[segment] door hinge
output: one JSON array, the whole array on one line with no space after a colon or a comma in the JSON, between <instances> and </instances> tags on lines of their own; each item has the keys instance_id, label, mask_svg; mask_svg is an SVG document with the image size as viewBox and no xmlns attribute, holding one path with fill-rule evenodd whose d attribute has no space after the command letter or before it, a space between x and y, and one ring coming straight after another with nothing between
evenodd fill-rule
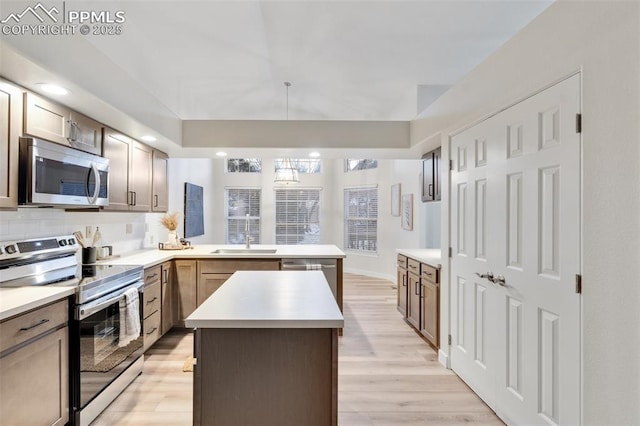
<instances>
[{"instance_id":1,"label":"door hinge","mask_svg":"<svg viewBox=\"0 0 640 426\"><path fill-rule=\"evenodd\" d=\"M451 258L452 256L452 247L449 247L448 250L448 257Z\"/></svg>"},{"instance_id":2,"label":"door hinge","mask_svg":"<svg viewBox=\"0 0 640 426\"><path fill-rule=\"evenodd\" d=\"M452 171L453 169L453 160L449 160L449 170Z\"/></svg>"},{"instance_id":3,"label":"door hinge","mask_svg":"<svg viewBox=\"0 0 640 426\"><path fill-rule=\"evenodd\" d=\"M582 278L581 274L576 274L575 277L575 291L577 294L581 294L582 292Z\"/></svg>"},{"instance_id":4,"label":"door hinge","mask_svg":"<svg viewBox=\"0 0 640 426\"><path fill-rule=\"evenodd\" d=\"M449 333L448 338L448 344L451 345L452 343L452 337Z\"/></svg>"},{"instance_id":5,"label":"door hinge","mask_svg":"<svg viewBox=\"0 0 640 426\"><path fill-rule=\"evenodd\" d=\"M576 133L581 133L582 131L582 117L580 113L577 113L576 116L576 124L575 122L576 128Z\"/></svg>"}]
</instances>

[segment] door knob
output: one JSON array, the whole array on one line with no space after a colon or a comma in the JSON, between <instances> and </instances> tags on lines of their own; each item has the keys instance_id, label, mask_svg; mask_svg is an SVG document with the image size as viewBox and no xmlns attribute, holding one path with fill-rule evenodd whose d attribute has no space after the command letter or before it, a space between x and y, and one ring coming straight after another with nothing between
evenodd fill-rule
<instances>
[{"instance_id":1,"label":"door knob","mask_svg":"<svg viewBox=\"0 0 640 426\"><path fill-rule=\"evenodd\" d=\"M504 276L500 275L496 276L498 277L493 278L492 282L501 286L505 287L506 285L506 280Z\"/></svg>"},{"instance_id":2,"label":"door knob","mask_svg":"<svg viewBox=\"0 0 640 426\"><path fill-rule=\"evenodd\" d=\"M488 272L484 274L476 273L474 274L481 278L485 278L492 282L493 282L494 277L492 272Z\"/></svg>"}]
</instances>

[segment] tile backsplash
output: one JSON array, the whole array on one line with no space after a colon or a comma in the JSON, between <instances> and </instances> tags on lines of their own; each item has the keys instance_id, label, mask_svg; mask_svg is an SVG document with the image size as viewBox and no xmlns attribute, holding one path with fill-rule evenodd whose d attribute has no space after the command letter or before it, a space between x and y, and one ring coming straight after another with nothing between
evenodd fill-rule
<instances>
[{"instance_id":1,"label":"tile backsplash","mask_svg":"<svg viewBox=\"0 0 640 426\"><path fill-rule=\"evenodd\" d=\"M75 231L80 231L84 234L87 226L91 227L94 232L97 225L103 238L97 244L99 245L112 245L115 254L122 254L143 248L156 247L158 242L166 240L167 232L160 223L161 213L96 212L70 212L62 209L46 208L20 208L16 211L0 211L0 241L8 241L71 234Z\"/></svg>"}]
</instances>

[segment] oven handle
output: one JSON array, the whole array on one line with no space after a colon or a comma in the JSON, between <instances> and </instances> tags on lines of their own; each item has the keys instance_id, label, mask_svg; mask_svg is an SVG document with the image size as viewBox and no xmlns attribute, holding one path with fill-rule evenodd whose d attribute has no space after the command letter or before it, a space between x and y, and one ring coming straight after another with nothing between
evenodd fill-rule
<instances>
[{"instance_id":1,"label":"oven handle","mask_svg":"<svg viewBox=\"0 0 640 426\"><path fill-rule=\"evenodd\" d=\"M90 316L110 305L120 300L124 296L124 292L132 288L136 288L139 292L143 292L144 281L140 280L131 285L118 290L115 294L106 296L92 302L77 307L76 314L77 320L81 320Z\"/></svg>"}]
</instances>

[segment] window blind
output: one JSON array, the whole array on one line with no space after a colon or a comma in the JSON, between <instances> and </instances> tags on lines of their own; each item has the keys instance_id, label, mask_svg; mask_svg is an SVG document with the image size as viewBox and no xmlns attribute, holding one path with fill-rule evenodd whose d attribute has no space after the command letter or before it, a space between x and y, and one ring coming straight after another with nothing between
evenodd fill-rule
<instances>
[{"instance_id":1,"label":"window blind","mask_svg":"<svg viewBox=\"0 0 640 426\"><path fill-rule=\"evenodd\" d=\"M275 234L276 244L316 244L320 243L320 222L319 218L320 200L320 188L300 188L290 189L286 189L275 189L276 210L275 221Z\"/></svg>"},{"instance_id":2,"label":"window blind","mask_svg":"<svg viewBox=\"0 0 640 426\"><path fill-rule=\"evenodd\" d=\"M345 240L344 244L346 249L366 252L377 252L377 230L378 208L378 191L377 187L362 187L360 188L349 188L344 190L345 198Z\"/></svg>"},{"instance_id":3,"label":"window blind","mask_svg":"<svg viewBox=\"0 0 640 426\"><path fill-rule=\"evenodd\" d=\"M226 213L225 218L226 225L225 240L226 244L242 244L246 242L246 215L249 214L249 232L252 244L260 244L261 212L261 189L255 188L225 188L225 209Z\"/></svg>"}]
</instances>

